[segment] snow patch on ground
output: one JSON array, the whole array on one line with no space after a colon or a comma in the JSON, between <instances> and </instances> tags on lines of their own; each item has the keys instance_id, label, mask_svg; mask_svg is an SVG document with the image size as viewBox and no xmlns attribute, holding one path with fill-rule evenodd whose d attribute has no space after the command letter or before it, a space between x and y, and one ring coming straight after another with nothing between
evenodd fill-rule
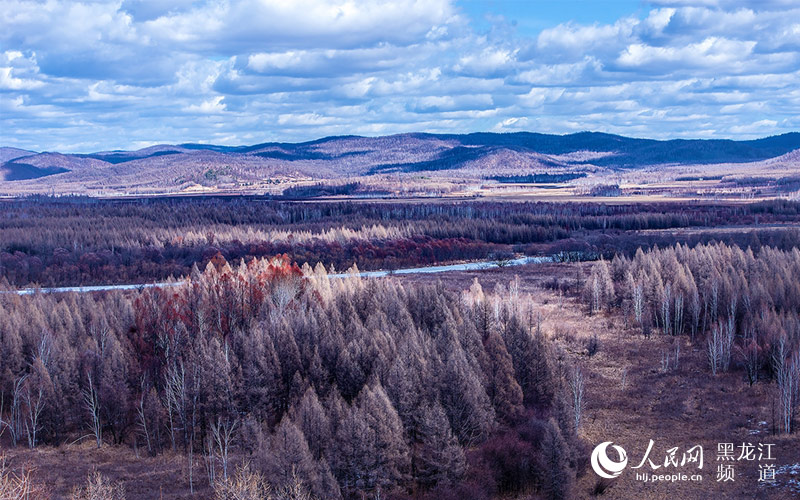
<instances>
[{"instance_id":1,"label":"snow patch on ground","mask_svg":"<svg viewBox=\"0 0 800 500\"><path fill-rule=\"evenodd\" d=\"M796 495L800 495L800 463L798 463L781 465L775 469L775 482L761 482L758 484L762 487L778 488L785 486L789 493Z\"/></svg>"}]
</instances>

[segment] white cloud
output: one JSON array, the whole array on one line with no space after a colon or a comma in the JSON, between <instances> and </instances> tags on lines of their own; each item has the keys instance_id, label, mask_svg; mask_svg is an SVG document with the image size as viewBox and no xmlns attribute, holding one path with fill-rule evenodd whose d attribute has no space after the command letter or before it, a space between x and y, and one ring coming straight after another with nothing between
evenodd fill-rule
<instances>
[{"instance_id":1,"label":"white cloud","mask_svg":"<svg viewBox=\"0 0 800 500\"><path fill-rule=\"evenodd\" d=\"M316 113L304 113L300 114L281 114L278 118L278 124L281 125L308 126L317 126L330 124L334 122L333 118L320 115Z\"/></svg>"},{"instance_id":2,"label":"white cloud","mask_svg":"<svg viewBox=\"0 0 800 500\"><path fill-rule=\"evenodd\" d=\"M262 53L252 54L249 56L247 66L252 69L259 72L266 72L272 69L278 69L283 70L295 67L304 62L304 60L308 55L308 51L289 51L280 53Z\"/></svg>"},{"instance_id":3,"label":"white cloud","mask_svg":"<svg viewBox=\"0 0 800 500\"><path fill-rule=\"evenodd\" d=\"M448 0L417 1L411 0L374 0L354 1L298 0L288 2L283 0L244 0L237 2L210 2L192 10L172 13L145 23L145 31L154 38L194 45L208 51L233 53L256 50L265 46L280 47L329 48L352 48L383 41L395 44L415 43L433 32L435 37L443 35L442 26L453 20L456 13Z\"/></svg>"},{"instance_id":4,"label":"white cloud","mask_svg":"<svg viewBox=\"0 0 800 500\"><path fill-rule=\"evenodd\" d=\"M758 10L769 10L790 8L796 6L796 0L649 0L653 5L680 7L693 6L698 6L711 7L721 9L733 9L745 7L755 8Z\"/></svg>"},{"instance_id":5,"label":"white cloud","mask_svg":"<svg viewBox=\"0 0 800 500\"><path fill-rule=\"evenodd\" d=\"M630 17L619 20L613 24L604 24L582 25L571 23L562 24L552 28L543 30L538 36L536 42L537 56L543 59L555 60L572 59L582 59L588 53L596 53L600 54L613 52L632 36L633 32L639 21L634 18Z\"/></svg>"},{"instance_id":6,"label":"white cloud","mask_svg":"<svg viewBox=\"0 0 800 500\"><path fill-rule=\"evenodd\" d=\"M774 130L778 123L776 120L764 119L745 125L738 125L730 127L730 131L735 134L760 134L758 133L767 134Z\"/></svg>"},{"instance_id":7,"label":"white cloud","mask_svg":"<svg viewBox=\"0 0 800 500\"><path fill-rule=\"evenodd\" d=\"M4 52L3 56L4 56L6 61L9 62L13 61L16 59L22 58L23 56L22 52L18 51L10 50L12 51L8 51Z\"/></svg>"},{"instance_id":8,"label":"white cloud","mask_svg":"<svg viewBox=\"0 0 800 500\"><path fill-rule=\"evenodd\" d=\"M511 117L497 123L492 129L493 131L498 132L505 132L521 130L525 130L529 125L529 119L526 117Z\"/></svg>"},{"instance_id":9,"label":"white cloud","mask_svg":"<svg viewBox=\"0 0 800 500\"><path fill-rule=\"evenodd\" d=\"M581 61L573 63L539 64L518 73L514 79L517 82L525 84L542 85L569 85L575 83L582 83L586 81L599 76L602 71L602 65L595 57L587 56Z\"/></svg>"},{"instance_id":10,"label":"white cloud","mask_svg":"<svg viewBox=\"0 0 800 500\"><path fill-rule=\"evenodd\" d=\"M32 90L43 86L44 84L40 81L24 79L13 76L13 68L9 67L0 67L0 89L15 90Z\"/></svg>"},{"instance_id":11,"label":"white cloud","mask_svg":"<svg viewBox=\"0 0 800 500\"><path fill-rule=\"evenodd\" d=\"M737 67L751 55L756 44L754 41L743 41L714 37L709 37L699 42L677 47L656 47L638 43L629 45L618 57L617 62L620 66L628 68L641 67L654 67L657 71L674 70L676 65L711 69L715 69L722 65L728 65L728 67Z\"/></svg>"},{"instance_id":12,"label":"white cloud","mask_svg":"<svg viewBox=\"0 0 800 500\"><path fill-rule=\"evenodd\" d=\"M210 99L205 100L199 104L193 104L184 108L184 110L190 113L211 114L218 114L226 111L226 104L223 102L224 96L217 96Z\"/></svg>"},{"instance_id":13,"label":"white cloud","mask_svg":"<svg viewBox=\"0 0 800 500\"><path fill-rule=\"evenodd\" d=\"M503 48L488 47L477 53L469 54L462 56L454 67L456 72L474 76L496 77L507 73L509 69L513 66L518 50L512 50Z\"/></svg>"},{"instance_id":14,"label":"white cloud","mask_svg":"<svg viewBox=\"0 0 800 500\"><path fill-rule=\"evenodd\" d=\"M734 137L749 137L784 132L800 126L800 6L796 1L766 0L650 1L651 7L607 23L563 22L529 36L521 35L504 19L487 18L495 27L479 34L453 0L297 0L177 0L173 2L67 0L0 0L0 82L3 141L31 149L80 148L117 149L140 143L200 141L234 143L308 139L329 134L377 134L413 131L467 132L478 130L530 130L559 133L590 129L651 137L680 137L705 134Z\"/></svg>"},{"instance_id":15,"label":"white cloud","mask_svg":"<svg viewBox=\"0 0 800 500\"><path fill-rule=\"evenodd\" d=\"M565 93L565 89L556 88L534 87L526 94L520 97L519 100L520 104L529 108L538 108L547 103L556 101Z\"/></svg>"},{"instance_id":16,"label":"white cloud","mask_svg":"<svg viewBox=\"0 0 800 500\"><path fill-rule=\"evenodd\" d=\"M485 94L475 94L473 95L456 95L434 96L426 96L418 98L413 102L411 108L416 111L421 112L468 111L470 110L477 111L483 111L494 108L494 103L491 95Z\"/></svg>"},{"instance_id":17,"label":"white cloud","mask_svg":"<svg viewBox=\"0 0 800 500\"><path fill-rule=\"evenodd\" d=\"M676 8L664 8L660 9L653 9L643 23L651 32L661 34L663 31L669 24L676 12Z\"/></svg>"}]
</instances>

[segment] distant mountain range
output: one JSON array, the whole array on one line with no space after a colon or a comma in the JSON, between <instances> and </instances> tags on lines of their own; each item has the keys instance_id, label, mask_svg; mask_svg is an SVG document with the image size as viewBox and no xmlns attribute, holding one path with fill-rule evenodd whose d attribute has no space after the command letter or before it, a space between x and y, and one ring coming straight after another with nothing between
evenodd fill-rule
<instances>
[{"instance_id":1,"label":"distant mountain range","mask_svg":"<svg viewBox=\"0 0 800 500\"><path fill-rule=\"evenodd\" d=\"M300 143L268 143L236 147L200 144L158 145L134 151L112 151L81 154L41 153L6 147L0 148L0 194L21 192L174 191L193 189L244 188L272 184L392 175L397 176L443 175L490 179L502 176L564 175L597 170L627 170L658 165L698 165L754 162L779 157L800 149L800 133L796 132L749 141L717 140L653 140L590 132L560 135L521 132L517 133L428 134L418 133L378 137L338 136Z\"/></svg>"}]
</instances>

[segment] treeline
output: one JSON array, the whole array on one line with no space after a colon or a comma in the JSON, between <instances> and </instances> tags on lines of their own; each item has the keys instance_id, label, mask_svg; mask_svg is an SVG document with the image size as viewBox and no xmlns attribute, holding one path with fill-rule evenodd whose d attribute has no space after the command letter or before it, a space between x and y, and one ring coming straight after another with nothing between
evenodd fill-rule
<instances>
[{"instance_id":1,"label":"treeline","mask_svg":"<svg viewBox=\"0 0 800 500\"><path fill-rule=\"evenodd\" d=\"M582 380L539 329L535 313L515 281L489 295L476 283L461 295L437 286L405 286L394 280L330 279L322 266L298 268L285 258L255 260L232 267L217 255L202 273L195 268L188 284L129 293L33 295L0 294L0 434L6 445L26 446L57 445L89 432L98 447L112 442L155 455L171 449L184 455L191 484L227 484L238 464L247 463L276 488L299 487L319 498L359 498L364 494L401 498L486 498L534 491L546 498L569 498L573 480L583 470L586 453L577 435L582 407Z\"/></svg>"},{"instance_id":2,"label":"treeline","mask_svg":"<svg viewBox=\"0 0 800 500\"><path fill-rule=\"evenodd\" d=\"M205 243L194 245L167 245L162 248L153 247L79 252L70 252L63 248L56 249L52 256L31 256L22 252L0 255L0 270L10 284L20 285L38 283L46 285L108 283L132 283L152 281L188 275L195 264L202 266L218 253L231 260L258 258L280 254L291 255L292 259L301 263L325 262L329 268L343 270L355 265L363 269L395 269L455 260L478 260L499 252L502 246L463 238L448 238L436 239L425 235L390 239L349 238L341 242L318 238L298 243L292 238L244 243L237 240L213 244Z\"/></svg>"},{"instance_id":3,"label":"treeline","mask_svg":"<svg viewBox=\"0 0 800 500\"><path fill-rule=\"evenodd\" d=\"M357 182L338 185L331 185L320 183L308 186L293 186L285 189L282 193L283 197L296 198L309 198L325 196L346 195L354 194L357 190L361 188L361 184Z\"/></svg>"},{"instance_id":4,"label":"treeline","mask_svg":"<svg viewBox=\"0 0 800 500\"><path fill-rule=\"evenodd\" d=\"M381 190L376 190L363 185L359 182L353 182L344 184L331 184L319 183L311 185L301 186L293 186L285 189L282 193L282 197L287 198L312 198L328 196L356 195L367 196L387 196L391 194L389 191Z\"/></svg>"},{"instance_id":5,"label":"treeline","mask_svg":"<svg viewBox=\"0 0 800 500\"><path fill-rule=\"evenodd\" d=\"M601 261L594 265L583 289L583 297L590 313L613 308L620 308L626 321L647 336L656 333L675 336L684 335L706 352L711 374L739 369L750 386L760 381L774 382L781 415L775 426L785 432L793 432L800 398L800 248L785 251L763 246L758 252L719 243L692 247L680 245L644 252L640 250L631 258L617 256L611 262ZM677 352L665 353L661 369L669 369L681 354Z\"/></svg>"},{"instance_id":6,"label":"treeline","mask_svg":"<svg viewBox=\"0 0 800 500\"><path fill-rule=\"evenodd\" d=\"M118 282L152 281L189 274L192 264L203 266L219 252L229 261L287 253L296 263L321 263L343 270L356 263L361 269L392 268L456 260L484 258L499 251L528 253L585 252L613 255L616 250L631 254L640 246L671 244L676 238L667 232L643 231L726 225L750 225L797 222L800 218L800 203L778 201L750 205L690 206L671 204L635 205L451 202L422 204L366 203L289 203L250 198L210 198L115 201L40 198L4 203L0 218L0 277L16 287L36 283L46 286ZM691 243L717 238L735 244L753 245L752 237L741 232L715 235L686 235L680 237ZM770 245L787 248L800 241L800 231L768 235Z\"/></svg>"},{"instance_id":7,"label":"treeline","mask_svg":"<svg viewBox=\"0 0 800 500\"><path fill-rule=\"evenodd\" d=\"M580 178L586 177L586 173L581 172L577 173L541 173L526 175L520 175L492 176L486 178L502 183L532 183L536 184L549 183L563 183Z\"/></svg>"}]
</instances>

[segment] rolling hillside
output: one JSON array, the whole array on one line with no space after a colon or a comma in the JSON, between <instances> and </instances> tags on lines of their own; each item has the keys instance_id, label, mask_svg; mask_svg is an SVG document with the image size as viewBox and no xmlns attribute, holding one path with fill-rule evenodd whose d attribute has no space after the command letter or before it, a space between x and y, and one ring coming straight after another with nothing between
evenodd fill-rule
<instances>
[{"instance_id":1,"label":"rolling hillside","mask_svg":"<svg viewBox=\"0 0 800 500\"><path fill-rule=\"evenodd\" d=\"M159 145L135 151L111 151L82 154L38 153L12 148L0 148L0 194L52 192L81 194L199 192L240 189L278 193L295 184L379 179L383 182L424 178L478 179L483 180L507 176L536 179L543 175L576 178L595 172L623 173L662 166L737 164L775 160L795 163L800 145L800 132L747 141L717 140L678 140L662 141L588 132L565 135L555 135L521 132L508 134L480 133L457 135L416 133L379 137L337 136L301 143L267 143L237 147L199 144Z\"/></svg>"}]
</instances>

